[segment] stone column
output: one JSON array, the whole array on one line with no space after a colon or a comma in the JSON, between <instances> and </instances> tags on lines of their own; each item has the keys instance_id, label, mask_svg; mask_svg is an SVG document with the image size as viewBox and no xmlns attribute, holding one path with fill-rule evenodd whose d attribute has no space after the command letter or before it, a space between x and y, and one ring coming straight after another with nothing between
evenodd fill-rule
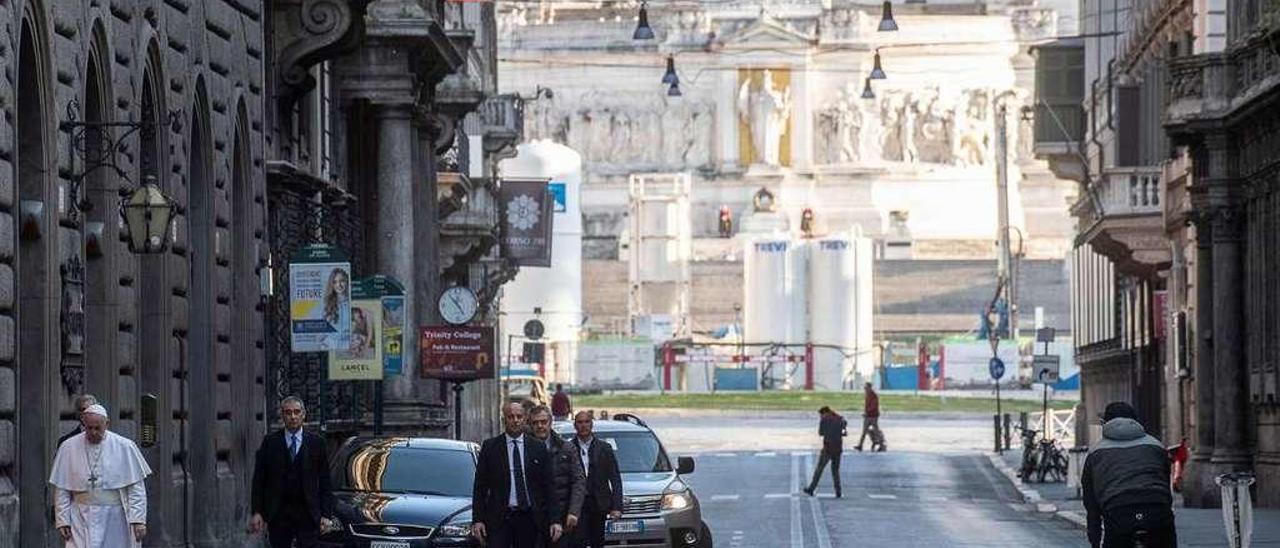
<instances>
[{"instance_id":1,"label":"stone column","mask_svg":"<svg viewBox=\"0 0 1280 548\"><path fill-rule=\"evenodd\" d=\"M1194 370L1196 409L1196 425L1192 459L1185 482L1187 504L1194 506L1214 506L1216 499L1217 489L1206 470L1213 453L1214 443L1214 366L1213 333L1213 247L1211 239L1212 229L1206 215L1196 215L1196 273L1195 284L1196 298L1195 321L1195 355Z\"/></svg>"},{"instance_id":2,"label":"stone column","mask_svg":"<svg viewBox=\"0 0 1280 548\"><path fill-rule=\"evenodd\" d=\"M1212 213L1213 276L1214 382L1214 449L1211 463L1225 470L1248 466L1251 462L1251 454L1246 446L1247 400L1246 382L1247 358L1245 351L1244 324L1244 282L1242 235L1244 226L1243 211L1231 205L1215 208Z\"/></svg>"}]
</instances>

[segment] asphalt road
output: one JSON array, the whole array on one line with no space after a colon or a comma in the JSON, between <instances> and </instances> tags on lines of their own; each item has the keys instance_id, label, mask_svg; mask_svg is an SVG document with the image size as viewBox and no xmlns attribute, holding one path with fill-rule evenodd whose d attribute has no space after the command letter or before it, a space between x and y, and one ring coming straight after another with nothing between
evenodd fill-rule
<instances>
[{"instance_id":1,"label":"asphalt road","mask_svg":"<svg viewBox=\"0 0 1280 548\"><path fill-rule=\"evenodd\" d=\"M809 548L940 546L1074 547L1087 545L1082 531L1035 513L1034 509L1019 502L1013 489L993 469L979 448L990 431L977 427L978 420L897 418L898 425L885 424L891 451L875 454L846 451L842 459L843 499L834 499L828 469L819 485L818 497L809 497L800 492L811 476L818 443L814 421L795 417L735 417L726 414L653 416L647 419L672 454L695 456L697 470L687 478L696 492L718 548ZM803 427L801 436L782 431L793 421ZM946 436L915 440L917 433L947 432ZM896 440L911 451L894 450ZM970 432L980 439L961 441Z\"/></svg>"}]
</instances>

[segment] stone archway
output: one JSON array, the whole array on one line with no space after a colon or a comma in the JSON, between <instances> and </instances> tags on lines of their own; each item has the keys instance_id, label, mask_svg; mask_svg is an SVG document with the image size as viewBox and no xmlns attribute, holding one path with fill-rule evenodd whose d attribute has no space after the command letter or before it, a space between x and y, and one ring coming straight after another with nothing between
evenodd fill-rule
<instances>
[{"instance_id":1,"label":"stone archway","mask_svg":"<svg viewBox=\"0 0 1280 548\"><path fill-rule=\"evenodd\" d=\"M22 19L17 68L16 135L17 162L15 171L18 206L15 210L16 232L17 342L16 346L17 378L18 467L17 489L20 500L20 546L43 546L52 527L46 521L50 501L46 482L57 422L57 403L53 398L58 384L54 372L58 362L58 342L54 335L57 317L51 281L56 274L55 261L56 224L49 221L57 205L51 187L50 132L48 67L43 28L38 19L40 6L32 6Z\"/></svg>"}]
</instances>

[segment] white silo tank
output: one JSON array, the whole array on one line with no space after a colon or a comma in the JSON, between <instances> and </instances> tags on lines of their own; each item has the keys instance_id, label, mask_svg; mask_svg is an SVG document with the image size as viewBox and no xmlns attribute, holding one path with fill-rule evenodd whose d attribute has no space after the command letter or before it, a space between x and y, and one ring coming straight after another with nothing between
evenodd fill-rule
<instances>
[{"instance_id":1,"label":"white silo tank","mask_svg":"<svg viewBox=\"0 0 1280 548\"><path fill-rule=\"evenodd\" d=\"M853 367L853 355L858 345L858 294L857 289L859 248L857 239L846 234L829 236L812 242L809 248L809 314L810 340L815 346L815 390L837 390L847 388Z\"/></svg>"},{"instance_id":2,"label":"white silo tank","mask_svg":"<svg viewBox=\"0 0 1280 548\"><path fill-rule=\"evenodd\" d=\"M555 382L574 383L576 377L574 369L580 332L583 321L582 298L582 226L580 192L582 177L582 157L575 150L549 140L538 140L517 146L517 156L500 162L500 171L503 177L515 179L523 178L548 179L550 188L556 200L553 224L552 259L550 268L522 267L515 278L503 286L502 311L502 334L521 335L525 322L535 318L534 308L542 309L538 317L545 325L544 341L556 344L555 353L548 352L548 357L554 356L555 364L547 364L547 375ZM510 355L520 354L517 347Z\"/></svg>"},{"instance_id":3,"label":"white silo tank","mask_svg":"<svg viewBox=\"0 0 1280 548\"><path fill-rule=\"evenodd\" d=\"M745 341L752 343L799 343L804 337L804 301L803 250L786 234L756 237L746 242L744 252L744 285L743 328ZM777 387L787 383L785 364L776 364L771 375ZM748 348L749 354L758 355L763 351L763 347ZM757 364L763 372L763 364Z\"/></svg>"}]
</instances>

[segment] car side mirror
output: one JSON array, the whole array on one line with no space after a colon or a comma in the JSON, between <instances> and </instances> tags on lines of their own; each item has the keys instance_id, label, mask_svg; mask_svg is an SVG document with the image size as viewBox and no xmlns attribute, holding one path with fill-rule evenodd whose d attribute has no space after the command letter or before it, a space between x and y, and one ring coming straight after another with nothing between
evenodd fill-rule
<instances>
[{"instance_id":1,"label":"car side mirror","mask_svg":"<svg viewBox=\"0 0 1280 548\"><path fill-rule=\"evenodd\" d=\"M676 472L681 475L693 473L695 469L694 459L691 457L677 457L677 467Z\"/></svg>"}]
</instances>

